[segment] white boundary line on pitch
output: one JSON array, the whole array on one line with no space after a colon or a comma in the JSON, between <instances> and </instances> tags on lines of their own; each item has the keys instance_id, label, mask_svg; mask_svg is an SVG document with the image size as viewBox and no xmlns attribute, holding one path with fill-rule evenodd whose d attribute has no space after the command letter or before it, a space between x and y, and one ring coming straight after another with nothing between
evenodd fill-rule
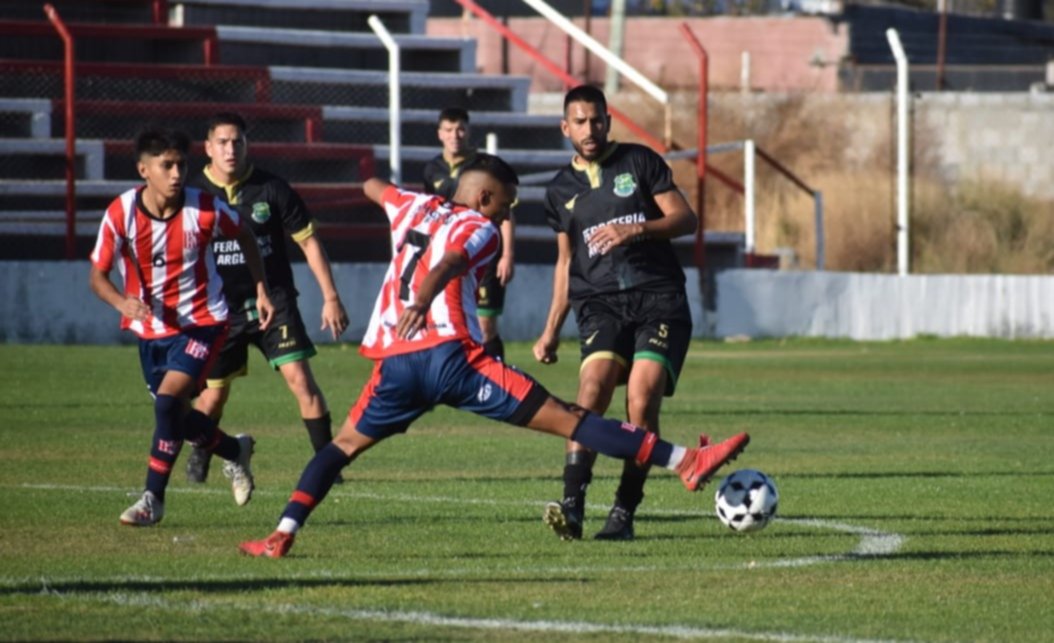
<instances>
[{"instance_id":1,"label":"white boundary line on pitch","mask_svg":"<svg viewBox=\"0 0 1054 643\"><path fill-rule=\"evenodd\" d=\"M358 621L397 623L434 627L464 628L478 630L534 632L569 634L625 634L641 636L665 636L684 639L722 639L726 638L783 643L892 643L888 640L861 639L835 636L815 636L780 633L754 632L730 629L681 626L614 625L575 621L526 620L446 616L429 612L343 609L289 604L250 604L200 600L173 602L142 593L131 594L118 592L87 594L67 594L45 589L43 593L63 599L111 604L128 607L161 609L195 613L227 609L258 613L262 611L287 615L335 617Z\"/></svg>"},{"instance_id":2,"label":"white boundary line on pitch","mask_svg":"<svg viewBox=\"0 0 1054 643\"><path fill-rule=\"evenodd\" d=\"M860 536L860 540L854 549L844 554L823 555L758 562L754 561L736 565L709 566L705 569L772 568L800 567L824 563L845 561L866 557L888 556L898 552L905 539L902 535L849 524L818 519L798 519L776 518L777 521L820 529L826 529ZM511 501L441 496L426 496L407 494L382 494L367 492L349 492L341 490L331 491L331 495L389 502L394 501L421 503L443 502L461 504L519 506L539 506L543 501ZM87 492L124 493L128 495L138 496L140 492L114 486L89 486L23 483L19 485L1 485L27 489ZM580 569L566 568L551 570L558 573L616 571L657 571L656 567L628 567L606 568L589 567ZM650 510L644 514L712 517L710 513L679 510ZM169 489L168 493L208 494L228 494L227 490L211 489L191 489L175 487ZM279 492L257 492L256 495L278 495ZM533 568L529 571L537 572L539 568ZM477 569L467 573L478 573Z\"/></svg>"}]
</instances>

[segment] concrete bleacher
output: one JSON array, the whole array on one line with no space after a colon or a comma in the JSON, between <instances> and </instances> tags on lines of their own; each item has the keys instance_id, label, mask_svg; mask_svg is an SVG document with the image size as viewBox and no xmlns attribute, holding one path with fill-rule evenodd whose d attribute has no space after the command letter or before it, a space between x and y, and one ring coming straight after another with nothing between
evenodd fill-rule
<instances>
[{"instance_id":1,"label":"concrete bleacher","mask_svg":"<svg viewBox=\"0 0 1054 643\"><path fill-rule=\"evenodd\" d=\"M247 118L253 160L293 182L323 224L323 233L342 243L330 253L337 260L379 260L387 245L376 243L377 235L386 235L383 218L363 199L360 182L370 175L389 176L387 52L366 24L367 16L378 14L402 48L402 178L413 186L425 161L438 153L434 122L441 107L460 106L472 112L474 143L481 147L488 132L497 135L501 153L521 172L552 170L570 158L556 118L526 115L529 78L475 73L475 45L472 40L424 36L429 0L323 0L306 5L294 0L167 0L165 21L155 21L157 1L122 0L120 12L107 0L60 0L54 3L77 39L76 94L77 231L91 235L104 207L117 194L137 182L131 139L144 124L158 122L184 130L200 142L206 118L216 111L239 111ZM61 44L50 24L17 2L0 0L0 225L5 237L0 257L43 258L42 247L54 248L53 257L61 253L62 241L46 238L65 231L65 112ZM522 211L527 240L532 226L541 223L539 188L529 188ZM194 144L190 161L193 170L205 162L201 142ZM78 238L78 248L91 247L89 238Z\"/></svg>"},{"instance_id":2,"label":"concrete bleacher","mask_svg":"<svg viewBox=\"0 0 1054 643\"><path fill-rule=\"evenodd\" d=\"M947 14L944 62L944 88L952 90L993 91L1024 91L1034 83L1044 81L1046 63L1054 58L1054 24L953 14ZM840 84L844 88L856 91L886 91L895 77L894 61L885 34L889 27L897 30L910 64L910 79L913 86L921 88L935 88L938 48L939 14L898 7L849 4L835 21L849 26L848 63L840 70Z\"/></svg>"}]
</instances>

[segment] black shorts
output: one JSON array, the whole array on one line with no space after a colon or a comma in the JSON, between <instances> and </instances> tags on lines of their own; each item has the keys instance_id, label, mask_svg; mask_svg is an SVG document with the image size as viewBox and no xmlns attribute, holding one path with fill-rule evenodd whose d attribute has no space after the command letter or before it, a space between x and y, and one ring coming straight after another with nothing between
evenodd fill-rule
<instances>
[{"instance_id":1,"label":"black shorts","mask_svg":"<svg viewBox=\"0 0 1054 643\"><path fill-rule=\"evenodd\" d=\"M491 263L479 284L477 292L477 315L483 317L495 317L502 315L505 298L505 286L501 284L497 274L497 259Z\"/></svg>"},{"instance_id":2,"label":"black shorts","mask_svg":"<svg viewBox=\"0 0 1054 643\"><path fill-rule=\"evenodd\" d=\"M223 388L233 380L248 373L248 345L256 345L275 371L284 364L309 358L318 352L309 337L293 298L289 303L275 301L275 311L268 329L262 332L254 313L251 320L244 313L232 314L229 334L215 364L209 373L207 383L208 388Z\"/></svg>"},{"instance_id":3,"label":"black shorts","mask_svg":"<svg viewBox=\"0 0 1054 643\"><path fill-rule=\"evenodd\" d=\"M645 359L661 363L666 368L667 378L664 395L672 396L691 341L692 327L691 313L685 293L660 293L630 291L593 297L573 302L579 330L582 365L594 358L612 359L623 364L628 372L635 360Z\"/></svg>"}]
</instances>

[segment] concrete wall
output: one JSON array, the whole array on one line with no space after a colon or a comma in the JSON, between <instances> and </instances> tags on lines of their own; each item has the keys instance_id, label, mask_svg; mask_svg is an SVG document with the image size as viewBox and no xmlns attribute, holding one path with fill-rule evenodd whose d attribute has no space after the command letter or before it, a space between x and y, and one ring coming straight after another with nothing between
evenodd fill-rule
<instances>
[{"instance_id":1,"label":"concrete wall","mask_svg":"<svg viewBox=\"0 0 1054 643\"><path fill-rule=\"evenodd\" d=\"M848 49L848 37L845 29L822 17L800 16L705 18L668 19L664 18L631 18L626 21L623 56L627 62L651 80L666 89L699 87L700 63L690 43L679 30L686 23L708 52L711 88L740 88L742 52L749 51L751 86L769 91L837 91L838 83L836 64ZM433 36L476 38L477 42L477 68L483 73L525 75L532 78L531 92L562 91L564 87L559 79L513 44L508 46L508 55L504 57L502 40L495 30L476 18L430 18L427 23L427 34ZM519 37L573 76L603 83L607 65L576 43L570 44L566 34L543 18L509 18L508 27ZM609 19L597 17L590 20L589 34L607 47L609 38ZM584 19L573 20L579 28L585 29Z\"/></svg>"},{"instance_id":2,"label":"concrete wall","mask_svg":"<svg viewBox=\"0 0 1054 643\"><path fill-rule=\"evenodd\" d=\"M703 315L696 271L688 270L688 291L697 337L778 337L787 336L838 337L866 340L906 339L919 335L1054 339L1054 277L1030 276L898 276L873 274L728 270L717 275L717 310ZM132 334L118 331L118 314L89 292L87 262L0 262L0 341L11 343L103 344L134 342ZM522 266L512 284L500 328L506 340L534 341L544 324L551 293L551 268L543 266ZM343 340L358 342L364 333L385 266L377 264L335 264L334 273L352 322ZM321 298L305 264L296 264L295 274L302 291L300 307L313 340L322 344L333 341L318 329ZM563 337L575 337L574 321L569 319ZM563 350L574 351L572 342Z\"/></svg>"},{"instance_id":3,"label":"concrete wall","mask_svg":"<svg viewBox=\"0 0 1054 643\"><path fill-rule=\"evenodd\" d=\"M119 318L117 312L96 298L88 286L88 262L14 262L0 262L0 342L24 343L95 344L135 342L134 335L118 330ZM551 296L552 267L524 265L517 268L515 277L508 290L505 311L499 322L503 337L512 340L534 340L543 328ZM386 267L381 264L338 264L333 265L334 276L350 318L350 325L342 340L358 342L365 332ZM294 264L294 275L300 290L300 310L313 340L320 343L332 342L329 334L320 330L321 296L306 263ZM694 269L689 276L690 303L694 319L702 319L702 304L696 287L697 277ZM564 335L573 338L575 329L572 315L565 325ZM110 276L117 282L118 276L115 270Z\"/></svg>"},{"instance_id":4,"label":"concrete wall","mask_svg":"<svg viewBox=\"0 0 1054 643\"><path fill-rule=\"evenodd\" d=\"M1054 200L1054 93L981 93L928 92L913 94L910 136L914 163L933 163L941 176L952 187L960 181L996 180L1018 188L1027 196ZM748 115L747 122L760 132L773 128L764 120L777 112L773 106L791 97L802 102L802 109L822 114L818 121L828 120L843 125L848 135L846 158L850 163L863 162L875 157L890 156L889 169L893 164L891 150L895 149L895 99L891 93L825 94L791 94L765 93L748 95L726 92L711 94L711 113L732 112ZM796 165L792 157L779 159L792 168ZM823 137L824 132L814 132L815 137ZM756 141L764 148L764 137ZM715 138L714 142L723 142L726 138ZM720 137L721 133L711 133L711 137ZM686 107L694 108L695 101Z\"/></svg>"},{"instance_id":5,"label":"concrete wall","mask_svg":"<svg viewBox=\"0 0 1054 643\"><path fill-rule=\"evenodd\" d=\"M730 270L718 274L716 330L717 337L741 336L758 337L796 336L880 340L905 339L921 335L991 337L1009 339L1054 339L1054 277L993 275L927 275L899 277L894 275L821 272L784 272L749 270Z\"/></svg>"}]
</instances>

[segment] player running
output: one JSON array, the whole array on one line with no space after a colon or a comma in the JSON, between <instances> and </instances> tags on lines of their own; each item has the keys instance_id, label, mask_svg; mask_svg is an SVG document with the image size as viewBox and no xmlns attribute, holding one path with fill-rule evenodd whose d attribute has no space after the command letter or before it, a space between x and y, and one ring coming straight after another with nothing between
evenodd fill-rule
<instances>
[{"instance_id":1,"label":"player running","mask_svg":"<svg viewBox=\"0 0 1054 643\"><path fill-rule=\"evenodd\" d=\"M655 434L624 422L606 419L551 396L544 387L528 375L488 355L482 348L475 316L475 287L498 248L498 228L516 197L516 173L497 157L482 154L463 170L454 202L398 189L375 178L363 185L367 196L382 206L390 222L392 258L360 351L375 362L373 373L334 441L318 452L306 467L273 533L265 539L241 543L239 549L247 555L280 558L288 553L301 526L327 494L340 470L380 441L407 430L412 422L436 405L445 404L497 420L570 439L606 455L664 467L677 472L686 488L693 492L745 448L750 438L744 432L716 445L685 448L659 439Z\"/></svg>"},{"instance_id":2,"label":"player running","mask_svg":"<svg viewBox=\"0 0 1054 643\"><path fill-rule=\"evenodd\" d=\"M196 408L219 422L229 399L234 380L248 374L248 349L251 344L260 350L272 368L279 372L297 401L300 416L315 452L333 439L328 405L307 361L318 352L309 337L297 305L298 294L286 248L287 236L301 249L322 293L321 329L329 329L334 340L347 328L348 318L334 282L328 257L316 234L315 224L301 197L284 180L249 163L245 121L238 114L220 113L210 118L205 146L210 163L191 178L190 184L229 204L254 232L263 261L275 313L272 323L266 328L260 325L255 308L255 290L241 242L234 239L213 240L213 250L231 314L231 332L208 376L206 387L196 401ZM188 481L202 483L207 479L211 455L203 449L194 448L187 462Z\"/></svg>"},{"instance_id":3,"label":"player running","mask_svg":"<svg viewBox=\"0 0 1054 643\"><path fill-rule=\"evenodd\" d=\"M267 292L263 266L251 230L224 203L196 189L184 189L189 141L185 134L166 130L148 130L136 137L137 169L146 184L119 195L105 211L91 259L90 284L92 291L121 314L120 326L139 336L139 356L144 377L154 400L155 428L151 446L145 489L140 499L120 515L121 524L146 527L160 522L164 514L165 492L172 469L185 439L225 459L236 503L243 506L252 498L253 482L250 464L254 441L249 435L227 436L208 415L189 409L190 400L198 391L226 336L228 311L211 248L211 239L220 233L242 241L255 293L256 310L265 329L274 311ZM109 273L116 263L125 283L123 293L110 281Z\"/></svg>"}]
</instances>

